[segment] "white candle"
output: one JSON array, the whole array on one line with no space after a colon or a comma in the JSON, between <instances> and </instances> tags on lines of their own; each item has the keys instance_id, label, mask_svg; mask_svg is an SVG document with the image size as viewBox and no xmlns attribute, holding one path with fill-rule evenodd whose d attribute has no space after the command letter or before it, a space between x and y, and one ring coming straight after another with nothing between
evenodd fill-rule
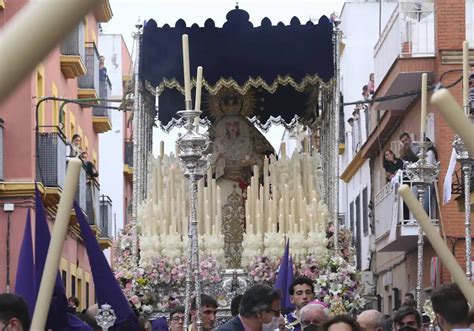
<instances>
[{"instance_id":1,"label":"white candle","mask_svg":"<svg viewBox=\"0 0 474 331\"><path fill-rule=\"evenodd\" d=\"M281 142L280 147L280 156L282 160L285 160L286 158L286 144L285 142Z\"/></svg>"},{"instance_id":2,"label":"white candle","mask_svg":"<svg viewBox=\"0 0 474 331\"><path fill-rule=\"evenodd\" d=\"M189 51L189 46L188 35L183 33L182 37L183 59L183 65L185 96L185 103L188 107L187 103L192 101L191 96L190 75Z\"/></svg>"},{"instance_id":3,"label":"white candle","mask_svg":"<svg viewBox=\"0 0 474 331\"><path fill-rule=\"evenodd\" d=\"M198 66L197 69L196 88L195 105L195 109L196 111L200 111L201 103L201 98L202 82L203 72L203 68L202 66Z\"/></svg>"},{"instance_id":4,"label":"white candle","mask_svg":"<svg viewBox=\"0 0 474 331\"><path fill-rule=\"evenodd\" d=\"M421 130L420 139L424 139L425 134L426 130L425 131L426 125L427 104L427 74L423 72L422 76L421 93Z\"/></svg>"},{"instance_id":5,"label":"white candle","mask_svg":"<svg viewBox=\"0 0 474 331\"><path fill-rule=\"evenodd\" d=\"M159 154L163 159L164 155L164 141L160 141L160 154Z\"/></svg>"},{"instance_id":6,"label":"white candle","mask_svg":"<svg viewBox=\"0 0 474 331\"><path fill-rule=\"evenodd\" d=\"M470 111L469 106L469 49L468 42L464 40L463 45L463 105L465 112L466 115L468 115Z\"/></svg>"},{"instance_id":7,"label":"white candle","mask_svg":"<svg viewBox=\"0 0 474 331\"><path fill-rule=\"evenodd\" d=\"M474 126L464 113L462 109L451 94L447 89L440 89L432 95L431 100L432 103L437 106L446 121L449 125L462 139L471 156L474 155Z\"/></svg>"},{"instance_id":8,"label":"white candle","mask_svg":"<svg viewBox=\"0 0 474 331\"><path fill-rule=\"evenodd\" d=\"M158 164L156 169L157 173L157 183L158 189L157 200L159 200L163 199L163 178L161 166L162 166L162 157L158 157Z\"/></svg>"},{"instance_id":9,"label":"white candle","mask_svg":"<svg viewBox=\"0 0 474 331\"><path fill-rule=\"evenodd\" d=\"M205 230L205 234L211 234L211 220L210 215L206 215Z\"/></svg>"},{"instance_id":10,"label":"white candle","mask_svg":"<svg viewBox=\"0 0 474 331\"><path fill-rule=\"evenodd\" d=\"M425 233L435 251L442 261L444 266L448 269L455 282L463 293L466 298L473 307L474 303L474 288L465 275L462 269L439 234L439 232L432 223L421 205L411 191L410 187L404 183L399 189L399 193L415 217L418 221L419 225Z\"/></svg>"}]
</instances>

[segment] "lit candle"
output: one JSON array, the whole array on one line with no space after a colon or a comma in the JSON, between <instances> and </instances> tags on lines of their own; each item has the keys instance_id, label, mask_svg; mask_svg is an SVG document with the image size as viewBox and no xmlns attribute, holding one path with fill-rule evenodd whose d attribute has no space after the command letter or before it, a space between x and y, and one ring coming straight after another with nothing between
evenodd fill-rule
<instances>
[{"instance_id":1,"label":"lit candle","mask_svg":"<svg viewBox=\"0 0 474 331\"><path fill-rule=\"evenodd\" d=\"M64 243L69 225L69 219L74 197L77 189L82 162L77 158L70 158L68 164L64 187L59 203L46 259L43 273L38 294L38 303L35 308L32 325L32 330L43 330L49 309L58 268Z\"/></svg>"},{"instance_id":2,"label":"lit candle","mask_svg":"<svg viewBox=\"0 0 474 331\"><path fill-rule=\"evenodd\" d=\"M468 115L470 111L469 106L469 49L468 42L464 40L463 45L463 105L465 112L466 115Z\"/></svg>"},{"instance_id":3,"label":"lit candle","mask_svg":"<svg viewBox=\"0 0 474 331\"><path fill-rule=\"evenodd\" d=\"M286 158L286 144L285 142L281 142L280 147L280 155L282 160L285 160Z\"/></svg>"},{"instance_id":4,"label":"lit candle","mask_svg":"<svg viewBox=\"0 0 474 331\"><path fill-rule=\"evenodd\" d=\"M200 111L201 101L202 80L203 74L203 68L202 66L198 66L197 70L196 87L195 105L195 109L196 111Z\"/></svg>"},{"instance_id":5,"label":"lit candle","mask_svg":"<svg viewBox=\"0 0 474 331\"><path fill-rule=\"evenodd\" d=\"M410 187L404 183L398 190L404 201L418 221L419 225L425 233L435 251L442 261L444 266L448 269L455 282L463 293L466 298L473 307L474 304L474 288L465 275L462 269L439 234L439 232L431 222L428 216L421 205L411 191Z\"/></svg>"},{"instance_id":6,"label":"lit candle","mask_svg":"<svg viewBox=\"0 0 474 331\"><path fill-rule=\"evenodd\" d=\"M472 125L470 121L464 113L462 109L451 94L447 89L440 89L432 95L431 102L438 107L442 115L451 128L461 137L470 155L474 155L474 125Z\"/></svg>"},{"instance_id":7,"label":"lit candle","mask_svg":"<svg viewBox=\"0 0 474 331\"><path fill-rule=\"evenodd\" d=\"M421 95L421 130L420 139L424 139L425 135L426 122L427 104L427 74L423 72L422 76Z\"/></svg>"},{"instance_id":8,"label":"lit candle","mask_svg":"<svg viewBox=\"0 0 474 331\"><path fill-rule=\"evenodd\" d=\"M187 108L189 102L189 105L192 101L191 96L190 75L189 51L189 46L188 35L183 33L182 37L183 59L183 66L185 94L185 104Z\"/></svg>"}]
</instances>

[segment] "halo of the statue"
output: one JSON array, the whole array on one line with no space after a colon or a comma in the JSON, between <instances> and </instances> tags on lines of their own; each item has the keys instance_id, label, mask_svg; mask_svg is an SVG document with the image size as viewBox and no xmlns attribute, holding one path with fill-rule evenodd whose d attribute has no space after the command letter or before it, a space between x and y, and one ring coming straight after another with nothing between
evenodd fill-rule
<instances>
[{"instance_id":1,"label":"halo of the statue","mask_svg":"<svg viewBox=\"0 0 474 331\"><path fill-rule=\"evenodd\" d=\"M255 124L270 125L269 118L280 118L282 123L290 125L296 114L300 119L311 121L317 117L321 100L332 94L331 84L334 71L332 22L325 16L320 17L318 24L311 22L302 25L296 17L292 19L290 25L279 24L274 26L268 18L263 19L260 26L254 27L249 20L249 15L246 11L236 8L228 13L223 27L216 27L212 20L208 19L202 28L194 24L189 28L183 20L178 20L173 28L166 24L160 28L154 20L149 20L144 27L140 63L140 77L146 92L159 97L159 106L158 119L163 127L175 124L176 110L183 108L183 77L181 49L181 35L185 33L189 35L190 45L190 67L193 76L198 65L204 66L203 102L218 95L223 88L245 95L251 92L255 97L256 103L252 105L252 111L247 110L245 115L256 118ZM211 110L203 104L204 116L216 119ZM192 78L192 87L196 78Z\"/></svg>"}]
</instances>

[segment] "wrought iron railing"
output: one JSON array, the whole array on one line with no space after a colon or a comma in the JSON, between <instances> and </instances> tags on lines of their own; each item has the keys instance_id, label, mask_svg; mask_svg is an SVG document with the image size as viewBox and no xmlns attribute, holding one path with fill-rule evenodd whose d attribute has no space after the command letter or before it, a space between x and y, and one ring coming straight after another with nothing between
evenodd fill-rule
<instances>
[{"instance_id":1,"label":"wrought iron railing","mask_svg":"<svg viewBox=\"0 0 474 331\"><path fill-rule=\"evenodd\" d=\"M105 195L101 195L100 198L100 221L101 233L101 237L106 238L112 238L112 226L113 222L112 215L112 201L110 197Z\"/></svg>"},{"instance_id":2,"label":"wrought iron railing","mask_svg":"<svg viewBox=\"0 0 474 331\"><path fill-rule=\"evenodd\" d=\"M37 168L36 175L37 181L42 182L44 186L51 187L56 187L63 188L64 184L66 169L66 141L64 136L58 127L51 126L49 127L40 127L37 136L37 147L36 154L37 158L36 167Z\"/></svg>"},{"instance_id":3,"label":"wrought iron railing","mask_svg":"<svg viewBox=\"0 0 474 331\"><path fill-rule=\"evenodd\" d=\"M99 92L99 54L97 49L95 43L91 42L86 43L85 60L86 67L87 71L86 75L80 76L78 80L78 84L79 88L88 89L95 89L98 96Z\"/></svg>"},{"instance_id":4,"label":"wrought iron railing","mask_svg":"<svg viewBox=\"0 0 474 331\"><path fill-rule=\"evenodd\" d=\"M124 144L124 163L129 166L132 167L133 167L133 142L130 140L126 140Z\"/></svg>"},{"instance_id":5,"label":"wrought iron railing","mask_svg":"<svg viewBox=\"0 0 474 331\"><path fill-rule=\"evenodd\" d=\"M89 224L92 225L99 225L99 209L100 189L100 185L94 180L88 180L86 185L87 189L86 194L86 209L85 209Z\"/></svg>"},{"instance_id":6,"label":"wrought iron railing","mask_svg":"<svg viewBox=\"0 0 474 331\"><path fill-rule=\"evenodd\" d=\"M375 233L376 239L388 233L394 224L394 219L397 225L417 224L412 214L404 204L402 199L398 195L397 189L400 184L406 184L410 186L415 194L416 195L416 189L417 183L408 180L404 170L399 170L395 178L384 186L382 188L374 197L374 201ZM437 205L439 202L434 189L435 182L430 188L427 188L424 199L426 201L425 210L434 224L438 224L437 213Z\"/></svg>"},{"instance_id":7,"label":"wrought iron railing","mask_svg":"<svg viewBox=\"0 0 474 331\"><path fill-rule=\"evenodd\" d=\"M69 35L60 45L60 53L63 55L75 55L80 56L83 62L85 63L85 27L83 22L80 22Z\"/></svg>"},{"instance_id":8,"label":"wrought iron railing","mask_svg":"<svg viewBox=\"0 0 474 331\"><path fill-rule=\"evenodd\" d=\"M111 92L111 84L109 78L106 74L102 74L102 72L100 72L99 89L99 98L101 99L105 99L99 101L99 106L93 108L93 116L108 117L110 121L111 119L111 113L110 109L106 108L104 108L108 106L108 102L104 100L106 99L110 96Z\"/></svg>"}]
</instances>

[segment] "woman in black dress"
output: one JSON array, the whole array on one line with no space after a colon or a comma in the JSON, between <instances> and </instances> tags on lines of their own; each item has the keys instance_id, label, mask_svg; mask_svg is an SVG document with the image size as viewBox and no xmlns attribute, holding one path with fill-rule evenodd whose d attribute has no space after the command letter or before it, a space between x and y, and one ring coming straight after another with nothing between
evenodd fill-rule
<instances>
[{"instance_id":1,"label":"woman in black dress","mask_svg":"<svg viewBox=\"0 0 474 331\"><path fill-rule=\"evenodd\" d=\"M395 155L392 150L389 149L385 151L384 155L383 166L386 172L386 177L388 183L391 179L392 179L399 169L403 169L403 161L399 158L395 157Z\"/></svg>"}]
</instances>

